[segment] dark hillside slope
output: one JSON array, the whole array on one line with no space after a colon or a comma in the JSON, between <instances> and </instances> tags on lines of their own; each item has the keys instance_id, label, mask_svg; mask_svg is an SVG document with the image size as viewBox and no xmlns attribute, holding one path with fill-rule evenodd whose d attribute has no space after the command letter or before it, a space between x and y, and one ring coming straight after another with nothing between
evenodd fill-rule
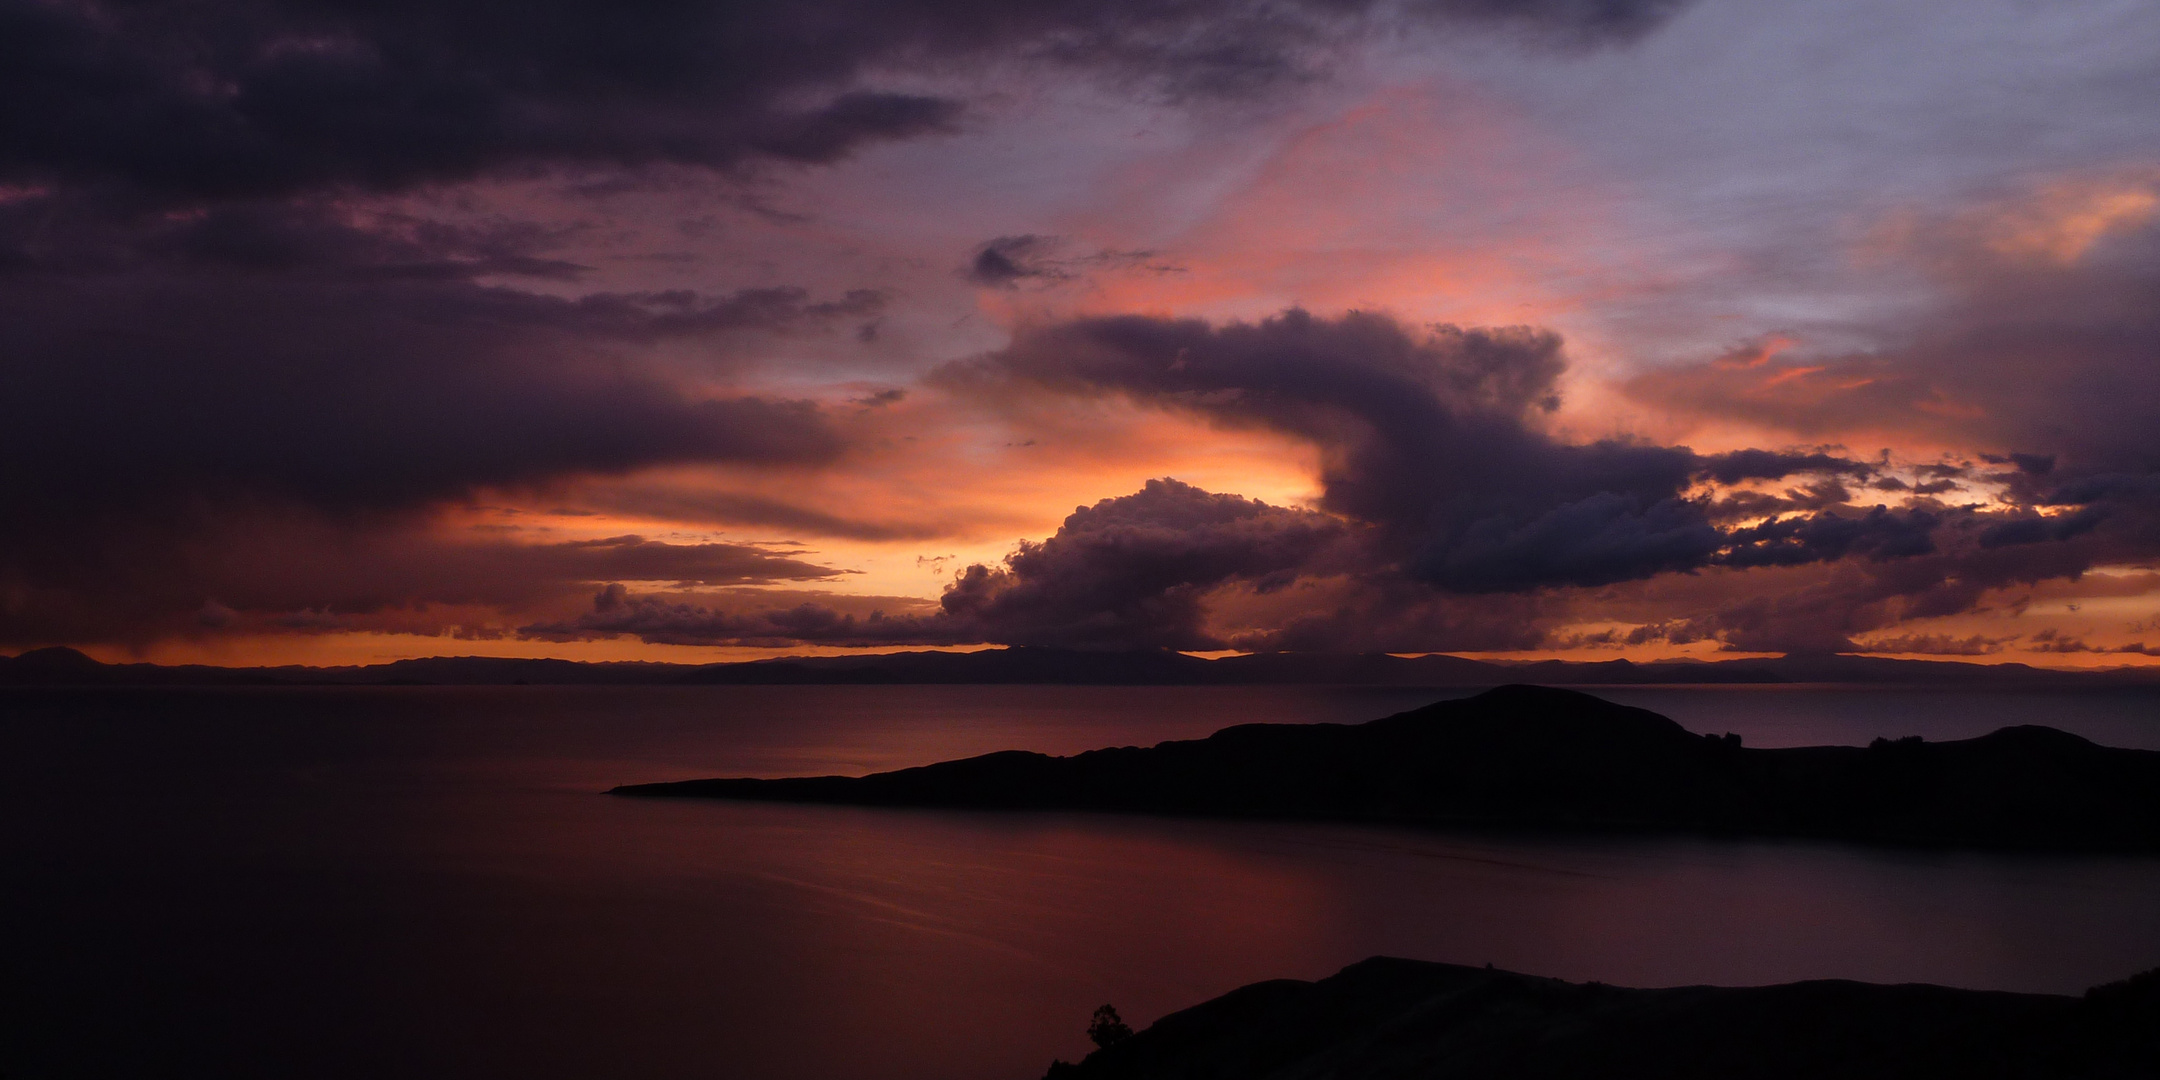
<instances>
[{"instance_id":1,"label":"dark hillside slope","mask_svg":"<svg viewBox=\"0 0 2160 1080\"><path fill-rule=\"evenodd\" d=\"M2089 991L2083 998L1827 981L1749 988L1689 987L1649 990L1578 984L1491 970L1375 957L1316 983L1284 980L1254 984L1173 1015L1075 1065L1054 1064L1045 1080L1426 1080L1635 1080L1937 1080L2125 1080L2160 1076L2160 974Z\"/></svg>"}]
</instances>

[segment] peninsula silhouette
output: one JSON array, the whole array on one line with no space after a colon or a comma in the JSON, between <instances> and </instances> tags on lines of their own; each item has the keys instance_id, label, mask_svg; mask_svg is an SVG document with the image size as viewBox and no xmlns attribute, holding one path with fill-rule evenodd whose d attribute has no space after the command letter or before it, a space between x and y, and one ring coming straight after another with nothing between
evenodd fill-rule
<instances>
[{"instance_id":1,"label":"peninsula silhouette","mask_svg":"<svg viewBox=\"0 0 2160 1080\"><path fill-rule=\"evenodd\" d=\"M1339 820L1437 826L1653 831L1846 839L1881 843L2065 850L2160 850L2160 752L2105 747L2050 727L2018 725L1965 741L1877 740L1868 747L1745 748L1737 735L1696 735L1662 715L1565 689L1512 685L1361 724L1241 725L1201 739L1102 749L1067 757L1008 751L860 777L734 778L625 785L612 790L619 795L953 808L1116 811L1242 817Z\"/></svg>"}]
</instances>

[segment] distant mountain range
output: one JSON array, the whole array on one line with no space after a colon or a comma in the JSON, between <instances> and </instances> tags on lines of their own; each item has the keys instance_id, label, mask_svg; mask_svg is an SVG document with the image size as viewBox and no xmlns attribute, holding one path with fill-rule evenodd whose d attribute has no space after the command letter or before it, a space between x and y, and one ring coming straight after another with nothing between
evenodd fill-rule
<instances>
[{"instance_id":1,"label":"distant mountain range","mask_svg":"<svg viewBox=\"0 0 2160 1080\"><path fill-rule=\"evenodd\" d=\"M200 665L105 664L71 648L46 648L0 659L0 685L373 685L886 684L1264 685L1269 684L1484 687L1513 683L1564 685L1717 684L1933 684L2014 688L2160 687L2160 667L2071 672L2025 665L1903 660L1851 654L1712 661L1491 662L1444 655L1277 653L1206 659L1168 651L1105 652L1015 647L964 653L935 651L792 658L702 665L479 657L438 657L364 666L231 668Z\"/></svg>"},{"instance_id":2,"label":"distant mountain range","mask_svg":"<svg viewBox=\"0 0 2160 1080\"><path fill-rule=\"evenodd\" d=\"M1206 738L1102 749L1066 757L1007 751L859 777L731 778L630 785L613 789L618 795L1008 810L1083 810L1365 822L1423 826L1697 832L1721 835L1807 837L1898 844L2065 850L2160 851L2160 752L2105 747L2041 725L2010 727L1973 740L1878 739L1868 747L1743 748L1739 736L1697 735L1659 714L1568 689L1513 685L1359 724L1249 724L1226 728Z\"/></svg>"}]
</instances>

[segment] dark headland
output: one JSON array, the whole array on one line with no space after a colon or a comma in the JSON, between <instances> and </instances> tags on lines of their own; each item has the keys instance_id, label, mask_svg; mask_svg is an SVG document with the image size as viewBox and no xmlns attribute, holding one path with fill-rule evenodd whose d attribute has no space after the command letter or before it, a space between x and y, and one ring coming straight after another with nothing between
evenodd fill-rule
<instances>
[{"instance_id":1,"label":"dark headland","mask_svg":"<svg viewBox=\"0 0 2160 1080\"><path fill-rule=\"evenodd\" d=\"M1044 1080L1409 1080L1444 1076L1456 1080L1920 1080L2125 1080L2160 1076L2160 970L2070 997L1824 980L1754 988L1629 989L1535 977L1488 969L1375 957L1318 982L1282 980L1254 984L1170 1016L1073 1064L1054 1063Z\"/></svg>"},{"instance_id":2,"label":"dark headland","mask_svg":"<svg viewBox=\"0 0 2160 1080\"><path fill-rule=\"evenodd\" d=\"M1678 831L1727 835L1831 838L1883 843L2061 850L2160 851L2160 752L2103 747L2071 734L2040 726L2010 727L1976 739L1939 742L1877 740L1871 747L1744 748L1737 737L1694 734L1664 716L1561 688L1508 686L1361 724L1242 725L1200 739L1096 750L1068 757L1010 751L860 777L698 780L617 787L613 794L920 807L1113 811L1496 828Z\"/></svg>"}]
</instances>

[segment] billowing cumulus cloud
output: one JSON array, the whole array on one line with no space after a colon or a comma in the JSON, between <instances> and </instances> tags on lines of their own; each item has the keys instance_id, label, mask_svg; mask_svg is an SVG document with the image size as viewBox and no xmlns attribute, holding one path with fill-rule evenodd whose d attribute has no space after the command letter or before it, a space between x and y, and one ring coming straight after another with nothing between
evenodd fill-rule
<instances>
[{"instance_id":1,"label":"billowing cumulus cloud","mask_svg":"<svg viewBox=\"0 0 2160 1080\"><path fill-rule=\"evenodd\" d=\"M1157 480L1136 493L1074 510L1055 535L1039 543L1023 543L999 569L977 565L964 570L942 598L943 612L952 619L980 628L986 639L1023 644L1203 649L1223 646L1207 629L1204 599L1210 590L1235 580L1261 590L1283 587L1299 574L1348 553L1334 550L1350 531L1340 520L1315 512L1273 507L1235 496L1211 494L1174 481Z\"/></svg>"},{"instance_id":2,"label":"billowing cumulus cloud","mask_svg":"<svg viewBox=\"0 0 2160 1080\"><path fill-rule=\"evenodd\" d=\"M1856 649L1855 636L1911 621L1969 612L1993 591L2076 576L2117 553L2150 553L2123 541L2141 521L2123 500L2145 487L2120 473L2098 474L2082 485L2062 485L2051 459L2022 453L1979 480L2025 487L2028 509L1934 503L1923 489L1899 505L1869 505L1854 492L1888 466L1825 450L1744 450L1712 455L1634 441L1564 442L1541 426L1564 363L1557 337L1525 328L1414 331L1382 316L1353 313L1332 321L1294 311L1253 325L1135 317L1089 318L1023 332L1009 349L944 370L944 385L976 394L1118 395L1146 405L1196 413L1226 426L1258 425L1309 439L1322 451L1319 508L1347 522L1358 545L1354 587L1239 640L1249 647L1363 641L1384 649L1526 647L1597 589L1679 572L1821 567L1809 579L1754 588L1727 580L1745 599L1712 601L1711 610L1644 624L1634 638L1682 643L1713 638L1732 648L1816 652ZM1498 634L1461 598L1480 597L1500 609L1499 594L1547 594L1542 620L1518 615ZM1922 465L1908 470L1946 484L1973 472L1964 466ZM1759 483L1800 480L1780 494ZM1297 575L1318 579L1330 571L1307 565Z\"/></svg>"},{"instance_id":3,"label":"billowing cumulus cloud","mask_svg":"<svg viewBox=\"0 0 2160 1080\"><path fill-rule=\"evenodd\" d=\"M1320 508L1376 529L1372 559L1449 593L1500 593L1549 586L1595 586L1726 561L1747 562L1772 542L1791 559L1818 549L1783 535L1722 532L1711 520L1708 502L1692 491L1698 481L1780 478L1803 472L1868 475L1869 466L1827 453L1750 451L1705 458L1688 449L1620 440L1572 444L1550 435L1538 421L1559 406L1556 385L1566 364L1557 335L1528 327L1413 330L1384 315L1353 312L1332 320L1293 310L1258 323L1224 325L1134 316L1086 319L1024 332L1006 351L947 368L939 378L956 389L987 394L1034 391L1076 395L1122 395L1153 406L1193 412L1225 425L1265 427L1308 439L1322 451ZM1844 535L1859 527L1825 519L1814 531Z\"/></svg>"},{"instance_id":4,"label":"billowing cumulus cloud","mask_svg":"<svg viewBox=\"0 0 2160 1080\"><path fill-rule=\"evenodd\" d=\"M1640 640L1719 640L1736 647L1824 651L1903 620L1968 610L1988 589L2082 572L2091 553L2056 544L2032 555L2000 551L2022 517L1972 509L1859 506L1840 479L1869 480L1879 467L1824 450L1743 451L1714 455L1636 442L1567 443L1542 428L1564 363L1557 337L1531 328L1413 330L1381 315L1354 313L1328 320L1295 310L1253 325L1121 316L1085 319L1024 331L1010 348L941 370L935 381L948 390L985 397L1120 395L1147 406L1193 412L1224 425L1268 427L1312 441L1321 452L1321 493L1316 510L1285 510L1168 481L1076 511L1050 539L1021 545L1002 565L961 570L931 617L860 622L786 613L813 641L894 640L1178 648L1526 648L1538 644L1587 590L1680 572L1834 566L1792 598L1763 597L1639 631ZM624 595L579 621L590 632L688 634L702 624L716 641L780 635L778 614L743 615ZM1717 495L1714 485L1815 478L1783 494ZM1270 611L1270 594L1296 593L1293 608Z\"/></svg>"},{"instance_id":5,"label":"billowing cumulus cloud","mask_svg":"<svg viewBox=\"0 0 2160 1080\"><path fill-rule=\"evenodd\" d=\"M535 635L634 634L649 641L742 644L782 639L827 644L940 644L981 642L1085 648L1221 649L1226 643L1209 627L1207 596L1232 582L1263 591L1281 587L1340 556L1351 529L1327 514L1277 507L1236 496L1212 494L1173 480L1155 480L1133 494L1075 509L1055 534L1040 542L1023 542L1000 566L972 565L959 572L932 614L856 617L820 604L742 612L610 586L596 597L591 612L570 623L529 627Z\"/></svg>"}]
</instances>

